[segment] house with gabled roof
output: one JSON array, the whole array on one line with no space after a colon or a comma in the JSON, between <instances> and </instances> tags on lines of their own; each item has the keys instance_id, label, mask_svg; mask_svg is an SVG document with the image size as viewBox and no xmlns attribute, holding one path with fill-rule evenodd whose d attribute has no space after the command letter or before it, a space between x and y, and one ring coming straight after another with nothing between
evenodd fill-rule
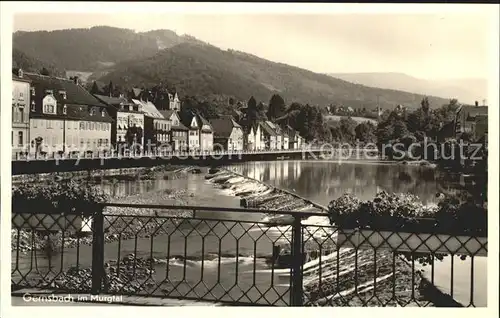
<instances>
[{"instance_id":1,"label":"house with gabled roof","mask_svg":"<svg viewBox=\"0 0 500 318\"><path fill-rule=\"evenodd\" d=\"M150 100L150 96L146 93L144 94L140 94L138 99L131 98L132 103L140 107L144 115L144 146L147 148L149 144L153 147L157 147L161 145L170 143L170 134L171 124L170 119L164 117L156 107Z\"/></svg>"},{"instance_id":2,"label":"house with gabled roof","mask_svg":"<svg viewBox=\"0 0 500 318\"><path fill-rule=\"evenodd\" d=\"M190 111L184 112L178 112L182 124L188 128L188 147L189 151L200 151L200 136L201 122L194 113Z\"/></svg>"},{"instance_id":3,"label":"house with gabled roof","mask_svg":"<svg viewBox=\"0 0 500 318\"><path fill-rule=\"evenodd\" d=\"M211 119L210 122L213 128L214 132L214 150L239 151L243 151L243 130L242 126L237 123L231 116L222 116L217 119Z\"/></svg>"},{"instance_id":4,"label":"house with gabled roof","mask_svg":"<svg viewBox=\"0 0 500 318\"><path fill-rule=\"evenodd\" d=\"M213 128L210 122L198 113L196 113L195 116L197 119L199 124L200 130L199 134L200 140L200 150L204 152L207 151L212 151L213 149L213 140L214 136L213 132Z\"/></svg>"},{"instance_id":5,"label":"house with gabled roof","mask_svg":"<svg viewBox=\"0 0 500 318\"><path fill-rule=\"evenodd\" d=\"M170 120L171 124L170 138L171 142L172 150L177 151L188 151L188 133L189 129L183 125L177 112L173 110L161 110L162 115Z\"/></svg>"},{"instance_id":6,"label":"house with gabled roof","mask_svg":"<svg viewBox=\"0 0 500 318\"><path fill-rule=\"evenodd\" d=\"M488 112L488 108L486 105L482 106L476 101L474 106L470 106L462 105L456 110L455 115L455 132L458 139L463 133L467 133L471 135L473 140L477 140L481 138L483 134L487 133Z\"/></svg>"},{"instance_id":7,"label":"house with gabled roof","mask_svg":"<svg viewBox=\"0 0 500 318\"><path fill-rule=\"evenodd\" d=\"M109 113L113 120L111 132L111 143L115 145L139 143L144 146L144 114L142 111L142 106L134 104L133 102L129 101L122 95L119 97L111 97L103 95L94 94L95 97L108 106Z\"/></svg>"},{"instance_id":8,"label":"house with gabled roof","mask_svg":"<svg viewBox=\"0 0 500 318\"><path fill-rule=\"evenodd\" d=\"M30 152L51 154L52 153L95 152L107 149L111 146L111 125L113 121L108 111L108 106L97 99L78 83L78 79L70 80L62 78L31 73L23 74L31 80L30 97L31 101L30 110L30 127L29 134Z\"/></svg>"},{"instance_id":9,"label":"house with gabled roof","mask_svg":"<svg viewBox=\"0 0 500 318\"><path fill-rule=\"evenodd\" d=\"M277 134L275 130L269 125L268 121L260 121L259 124L261 128L263 139L264 149L269 150L276 150L277 148Z\"/></svg>"}]
</instances>

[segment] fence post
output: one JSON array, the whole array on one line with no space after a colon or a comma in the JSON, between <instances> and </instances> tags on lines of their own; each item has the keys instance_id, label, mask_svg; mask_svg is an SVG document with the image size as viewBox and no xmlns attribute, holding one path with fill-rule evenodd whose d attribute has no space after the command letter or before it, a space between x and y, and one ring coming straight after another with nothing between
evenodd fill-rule
<instances>
[{"instance_id":1,"label":"fence post","mask_svg":"<svg viewBox=\"0 0 500 318\"><path fill-rule=\"evenodd\" d=\"M294 219L292 227L292 263L291 290L292 294L291 305L294 306L303 306L303 277L302 268L303 264L302 241L302 233L301 216L294 216Z\"/></svg>"},{"instance_id":2,"label":"fence post","mask_svg":"<svg viewBox=\"0 0 500 318\"><path fill-rule=\"evenodd\" d=\"M92 225L93 238L92 245L92 281L91 292L93 295L100 294L105 275L104 266L104 222L103 209L100 205L94 214Z\"/></svg>"}]
</instances>

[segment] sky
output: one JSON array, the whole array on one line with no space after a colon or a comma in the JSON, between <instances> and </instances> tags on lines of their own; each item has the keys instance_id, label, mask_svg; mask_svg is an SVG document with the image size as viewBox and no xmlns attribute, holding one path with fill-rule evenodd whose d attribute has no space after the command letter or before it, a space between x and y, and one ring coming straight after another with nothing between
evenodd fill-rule
<instances>
[{"instance_id":1,"label":"sky","mask_svg":"<svg viewBox=\"0 0 500 318\"><path fill-rule=\"evenodd\" d=\"M139 32L157 29L169 29L181 34L188 34L224 49L230 48L253 54L263 58L296 66L321 73L386 72L398 72L425 79L472 78L487 78L491 73L488 54L491 34L490 17L484 13L396 14L247 14L201 14L136 12L107 14L89 13L55 13L16 14L14 18L14 31L54 30L72 28L84 28L100 25L104 25L132 29Z\"/></svg>"}]
</instances>

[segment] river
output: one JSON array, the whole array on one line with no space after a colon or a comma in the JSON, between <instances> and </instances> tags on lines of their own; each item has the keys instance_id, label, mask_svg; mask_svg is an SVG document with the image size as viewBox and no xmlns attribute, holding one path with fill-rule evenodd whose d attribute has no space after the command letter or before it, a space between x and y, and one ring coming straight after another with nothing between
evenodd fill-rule
<instances>
[{"instance_id":1,"label":"river","mask_svg":"<svg viewBox=\"0 0 500 318\"><path fill-rule=\"evenodd\" d=\"M388 163L361 161L284 161L280 162L250 162L226 167L235 172L295 193L312 201L327 206L329 202L348 192L354 194L362 200L370 200L380 191L403 193L410 193L418 196L426 204L436 203L436 193L456 193L465 189L459 178L429 167L404 165L393 163ZM477 307L487 306L487 257L476 257L472 260L473 266L471 271L471 257L463 261L458 256L452 257L448 256L442 261L434 261L434 284L466 306L472 301ZM420 266L431 281L431 266Z\"/></svg>"}]
</instances>

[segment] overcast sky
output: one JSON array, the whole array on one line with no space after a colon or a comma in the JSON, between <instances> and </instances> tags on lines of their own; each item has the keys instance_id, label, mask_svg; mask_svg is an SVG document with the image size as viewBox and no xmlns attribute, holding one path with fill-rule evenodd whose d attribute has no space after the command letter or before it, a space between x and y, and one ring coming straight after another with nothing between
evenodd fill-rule
<instances>
[{"instance_id":1,"label":"overcast sky","mask_svg":"<svg viewBox=\"0 0 500 318\"><path fill-rule=\"evenodd\" d=\"M488 62L489 38L492 34L488 16L479 13L469 14L441 14L387 15L347 14L306 15L292 14L246 15L236 14L214 15L188 15L180 13L155 14L138 12L134 14L125 13L121 14L19 14L14 17L14 31L53 30L71 28L85 28L98 25L107 25L143 31L158 29L169 29L181 34L189 34L219 47L241 50L270 60L293 65L321 73L338 72L399 72L426 79L472 77L489 78Z\"/></svg>"}]
</instances>

